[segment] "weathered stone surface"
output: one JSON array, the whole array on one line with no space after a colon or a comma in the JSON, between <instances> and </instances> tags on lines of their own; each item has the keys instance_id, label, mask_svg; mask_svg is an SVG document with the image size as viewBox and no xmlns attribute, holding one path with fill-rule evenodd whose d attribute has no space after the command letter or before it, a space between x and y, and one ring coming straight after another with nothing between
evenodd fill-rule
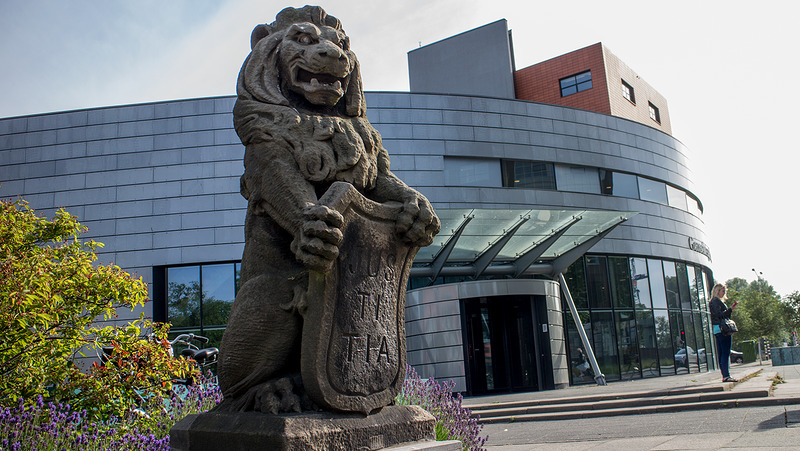
<instances>
[{"instance_id":1,"label":"weathered stone surface","mask_svg":"<svg viewBox=\"0 0 800 451\"><path fill-rule=\"evenodd\" d=\"M218 373L224 399L217 411L256 411L272 413L322 409L365 413L389 404L401 385L406 360L402 300L411 260L419 247L429 245L441 226L427 198L395 177L389 169L389 157L379 134L367 120L359 66L339 21L316 6L281 10L274 23L257 26L251 35L251 52L240 71L233 124L245 147L245 170L241 180L241 192L248 202L240 284L221 345ZM342 193L349 201L343 209L326 200Z\"/></svg>"},{"instance_id":2,"label":"weathered stone surface","mask_svg":"<svg viewBox=\"0 0 800 451\"><path fill-rule=\"evenodd\" d=\"M409 270L417 249L393 238L396 217L402 207L399 203L381 204L368 200L349 184L337 181L319 201L344 217L342 228L343 238L338 257L328 274L312 270L305 309L301 359L301 372L304 385L310 397L317 405L327 409L368 413L374 409L387 405L393 400L402 385L405 373L406 354L404 326L404 299Z\"/></svg>"},{"instance_id":3,"label":"weathered stone surface","mask_svg":"<svg viewBox=\"0 0 800 451\"><path fill-rule=\"evenodd\" d=\"M388 406L369 416L357 414L314 413L267 415L255 412L240 413L216 412L187 416L170 431L170 446L173 451L318 450L376 450L400 444L433 438L434 418L418 406Z\"/></svg>"}]
</instances>

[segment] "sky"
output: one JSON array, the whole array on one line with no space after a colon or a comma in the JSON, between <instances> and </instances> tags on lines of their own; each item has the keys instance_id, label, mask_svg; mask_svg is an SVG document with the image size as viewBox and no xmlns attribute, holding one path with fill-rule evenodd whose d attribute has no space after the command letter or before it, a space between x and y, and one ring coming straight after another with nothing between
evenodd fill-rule
<instances>
[{"instance_id":1,"label":"sky","mask_svg":"<svg viewBox=\"0 0 800 451\"><path fill-rule=\"evenodd\" d=\"M757 3L738 0L673 0L669 2L574 0L569 2L446 0L329 0L316 3L341 20L361 63L365 91L408 91L407 51L505 17L513 34L516 68L521 68L600 41L667 99L673 135L689 148L698 194L705 209L704 218L715 278L724 281L734 277L755 280L757 270L782 296L800 290L798 228L800 147L795 130L800 103L797 16L791 1L763 0ZM235 94L236 75L249 51L249 35L256 24L273 22L276 13L285 7L305 4L271 0L3 0L0 6L0 117L124 104Z\"/></svg>"}]
</instances>

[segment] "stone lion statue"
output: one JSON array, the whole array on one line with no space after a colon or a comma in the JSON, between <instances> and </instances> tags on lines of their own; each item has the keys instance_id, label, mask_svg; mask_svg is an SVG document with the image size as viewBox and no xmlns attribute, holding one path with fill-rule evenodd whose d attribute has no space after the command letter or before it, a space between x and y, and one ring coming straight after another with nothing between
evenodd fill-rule
<instances>
[{"instance_id":1,"label":"stone lion statue","mask_svg":"<svg viewBox=\"0 0 800 451\"><path fill-rule=\"evenodd\" d=\"M367 198L379 202L395 201L403 204L396 221L396 233L406 242L419 247L429 245L441 226L428 200L391 173L388 154L378 133L367 120L359 64L339 20L326 14L321 7L307 6L299 9L287 8L280 12L273 23L258 25L251 34L251 52L242 66L237 83L237 99L233 112L235 130L246 147L244 159L245 170L241 180L241 193L248 201L240 287L221 346L218 376L225 399L218 410L278 412L314 409L304 394L299 372L303 296L310 270L326 271L336 259L342 239L342 215L319 203L319 197L335 182L348 182Z\"/></svg>"}]
</instances>

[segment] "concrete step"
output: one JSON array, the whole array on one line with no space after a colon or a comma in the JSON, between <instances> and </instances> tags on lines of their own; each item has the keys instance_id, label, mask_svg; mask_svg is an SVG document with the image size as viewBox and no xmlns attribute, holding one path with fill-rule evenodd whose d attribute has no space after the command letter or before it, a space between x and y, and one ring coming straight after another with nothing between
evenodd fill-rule
<instances>
[{"instance_id":1,"label":"concrete step","mask_svg":"<svg viewBox=\"0 0 800 451\"><path fill-rule=\"evenodd\" d=\"M649 391L635 391L599 394L548 399L535 399L502 403L476 404L468 406L481 423L496 423L522 421L537 421L614 416L738 407L800 404L800 398L771 397L773 371L765 374L754 372L747 375L748 379L738 383L710 384Z\"/></svg>"}]
</instances>

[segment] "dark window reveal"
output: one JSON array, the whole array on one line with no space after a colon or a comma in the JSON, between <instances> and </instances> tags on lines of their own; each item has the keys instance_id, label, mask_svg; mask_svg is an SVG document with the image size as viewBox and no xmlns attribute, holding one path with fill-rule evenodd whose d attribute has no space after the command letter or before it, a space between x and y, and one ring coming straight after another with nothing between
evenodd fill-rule
<instances>
[{"instance_id":1,"label":"dark window reveal","mask_svg":"<svg viewBox=\"0 0 800 451\"><path fill-rule=\"evenodd\" d=\"M649 113L651 118L655 121L660 124L661 123L659 109L654 105L650 102L648 102L649 106Z\"/></svg>"},{"instance_id":2,"label":"dark window reveal","mask_svg":"<svg viewBox=\"0 0 800 451\"><path fill-rule=\"evenodd\" d=\"M635 95L634 88L623 80L621 80L623 97L635 105Z\"/></svg>"},{"instance_id":3,"label":"dark window reveal","mask_svg":"<svg viewBox=\"0 0 800 451\"><path fill-rule=\"evenodd\" d=\"M592 87L591 71L586 71L575 75L561 79L560 82L561 96L563 97L593 88Z\"/></svg>"}]
</instances>

